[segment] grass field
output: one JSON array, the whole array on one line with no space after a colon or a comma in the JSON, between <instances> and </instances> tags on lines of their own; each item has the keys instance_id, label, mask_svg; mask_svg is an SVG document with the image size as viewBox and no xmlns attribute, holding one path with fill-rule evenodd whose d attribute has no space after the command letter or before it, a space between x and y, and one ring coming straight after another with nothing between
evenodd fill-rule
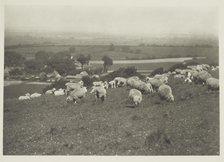
<instances>
[{"instance_id":1,"label":"grass field","mask_svg":"<svg viewBox=\"0 0 224 162\"><path fill-rule=\"evenodd\" d=\"M77 104L69 104L65 102L65 96L56 97L54 96L42 96L39 98L28 101L19 101L16 99L5 97L4 102L3 154L6 155L100 155L219 155L219 92L207 92L206 86L191 84L185 84L181 81L170 78L168 84L172 87L175 100L172 104L160 100L157 94L144 95L142 104L138 107L134 108L132 103L127 100L128 92L129 88L109 89L107 98L104 103L98 103L94 104L94 96L88 93L85 99ZM14 86L14 92L19 91ZM9 89L5 89L5 96L6 94ZM212 76L217 77L217 72Z\"/></svg>"}]
</instances>

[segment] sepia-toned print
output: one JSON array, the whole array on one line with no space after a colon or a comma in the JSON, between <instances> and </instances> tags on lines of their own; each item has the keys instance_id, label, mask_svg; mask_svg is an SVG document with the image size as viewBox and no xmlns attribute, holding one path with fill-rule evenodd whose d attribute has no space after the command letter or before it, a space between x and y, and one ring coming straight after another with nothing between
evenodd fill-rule
<instances>
[{"instance_id":1,"label":"sepia-toned print","mask_svg":"<svg viewBox=\"0 0 224 162\"><path fill-rule=\"evenodd\" d=\"M52 3L52 5L5 5L4 10L5 25L4 62L3 155L145 155L220 155L219 98L219 58L218 9L214 6L175 6L93 5L56 5Z\"/></svg>"}]
</instances>

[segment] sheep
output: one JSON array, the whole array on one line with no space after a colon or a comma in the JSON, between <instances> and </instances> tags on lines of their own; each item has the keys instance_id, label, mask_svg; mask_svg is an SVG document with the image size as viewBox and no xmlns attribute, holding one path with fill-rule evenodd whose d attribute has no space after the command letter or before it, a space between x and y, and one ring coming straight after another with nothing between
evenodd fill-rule
<instances>
[{"instance_id":1,"label":"sheep","mask_svg":"<svg viewBox=\"0 0 224 162\"><path fill-rule=\"evenodd\" d=\"M101 99L102 102L105 100L107 93L106 89L102 86L97 86L99 87L93 86L92 89L93 90L89 93L94 93L95 91L95 101L96 103L98 99Z\"/></svg>"},{"instance_id":2,"label":"sheep","mask_svg":"<svg viewBox=\"0 0 224 162\"><path fill-rule=\"evenodd\" d=\"M115 88L115 80L113 80L109 82L109 86L112 88Z\"/></svg>"},{"instance_id":3,"label":"sheep","mask_svg":"<svg viewBox=\"0 0 224 162\"><path fill-rule=\"evenodd\" d=\"M211 74L206 71L202 71L198 72L198 73L195 77L195 82L198 83L202 83L204 85L205 84L207 79L212 77Z\"/></svg>"},{"instance_id":4,"label":"sheep","mask_svg":"<svg viewBox=\"0 0 224 162\"><path fill-rule=\"evenodd\" d=\"M134 102L136 106L140 104L142 101L142 94L139 90L135 89L131 89L129 92L129 99L130 99Z\"/></svg>"},{"instance_id":5,"label":"sheep","mask_svg":"<svg viewBox=\"0 0 224 162\"><path fill-rule=\"evenodd\" d=\"M167 84L168 82L168 75L166 74L157 74L153 77L156 79L158 79L162 81L162 82Z\"/></svg>"},{"instance_id":6,"label":"sheep","mask_svg":"<svg viewBox=\"0 0 224 162\"><path fill-rule=\"evenodd\" d=\"M212 78L208 78L206 81L206 85L208 86L208 91L211 90L219 90L219 79L218 79L211 77Z\"/></svg>"},{"instance_id":7,"label":"sheep","mask_svg":"<svg viewBox=\"0 0 224 162\"><path fill-rule=\"evenodd\" d=\"M53 94L56 89L54 88L51 90L47 90L45 93L46 95L51 94Z\"/></svg>"},{"instance_id":8,"label":"sheep","mask_svg":"<svg viewBox=\"0 0 224 162\"><path fill-rule=\"evenodd\" d=\"M103 84L103 82L101 81L96 81L92 83L94 87L95 86L102 86Z\"/></svg>"},{"instance_id":9,"label":"sheep","mask_svg":"<svg viewBox=\"0 0 224 162\"><path fill-rule=\"evenodd\" d=\"M146 83L140 80L136 80L135 78L128 78L127 83L130 87L135 88L142 91L146 93L152 93L153 91L152 85L150 83Z\"/></svg>"},{"instance_id":10,"label":"sheep","mask_svg":"<svg viewBox=\"0 0 224 162\"><path fill-rule=\"evenodd\" d=\"M180 79L184 79L186 77L182 74L177 74L173 76L175 77L173 78Z\"/></svg>"},{"instance_id":11,"label":"sheep","mask_svg":"<svg viewBox=\"0 0 224 162\"><path fill-rule=\"evenodd\" d=\"M160 85L164 84L161 80L153 78L149 78L147 81L147 83L150 83L152 85L153 89L157 90L158 89Z\"/></svg>"},{"instance_id":12,"label":"sheep","mask_svg":"<svg viewBox=\"0 0 224 162\"><path fill-rule=\"evenodd\" d=\"M67 102L71 102L72 101L76 103L78 99L84 98L85 97L87 92L87 88L86 87L82 87L82 88L71 91L69 95L66 99Z\"/></svg>"},{"instance_id":13,"label":"sheep","mask_svg":"<svg viewBox=\"0 0 224 162\"><path fill-rule=\"evenodd\" d=\"M83 81L79 81L81 82L75 83L69 82L65 84L66 88L66 92L65 90L66 94L67 95L70 91L81 88L82 86L83 88Z\"/></svg>"},{"instance_id":14,"label":"sheep","mask_svg":"<svg viewBox=\"0 0 224 162\"><path fill-rule=\"evenodd\" d=\"M37 93L32 93L34 94L30 95L30 98L36 98L41 96L41 94Z\"/></svg>"},{"instance_id":15,"label":"sheep","mask_svg":"<svg viewBox=\"0 0 224 162\"><path fill-rule=\"evenodd\" d=\"M30 100L30 94L28 93L26 94L24 95L26 96L19 96L18 100Z\"/></svg>"},{"instance_id":16,"label":"sheep","mask_svg":"<svg viewBox=\"0 0 224 162\"><path fill-rule=\"evenodd\" d=\"M174 97L172 93L172 90L170 86L165 84L163 84L159 87L158 92L161 99L166 99L168 101L174 101Z\"/></svg>"},{"instance_id":17,"label":"sheep","mask_svg":"<svg viewBox=\"0 0 224 162\"><path fill-rule=\"evenodd\" d=\"M55 91L54 90L54 95L57 96L65 95L65 90L64 89L60 89Z\"/></svg>"},{"instance_id":18,"label":"sheep","mask_svg":"<svg viewBox=\"0 0 224 162\"><path fill-rule=\"evenodd\" d=\"M126 86L127 84L127 79L122 77L116 77L114 78L115 82L115 86L116 88L120 86Z\"/></svg>"},{"instance_id":19,"label":"sheep","mask_svg":"<svg viewBox=\"0 0 224 162\"><path fill-rule=\"evenodd\" d=\"M104 81L103 83L103 87L106 89L110 88L109 87L109 85L107 81Z\"/></svg>"}]
</instances>

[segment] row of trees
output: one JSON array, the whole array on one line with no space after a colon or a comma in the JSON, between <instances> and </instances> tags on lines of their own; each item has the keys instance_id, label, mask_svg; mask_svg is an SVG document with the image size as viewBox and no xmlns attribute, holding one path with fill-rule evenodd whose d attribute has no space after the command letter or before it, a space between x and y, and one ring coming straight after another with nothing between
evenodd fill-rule
<instances>
[{"instance_id":1,"label":"row of trees","mask_svg":"<svg viewBox=\"0 0 224 162\"><path fill-rule=\"evenodd\" d=\"M81 68L84 69L84 65L88 65L90 60L91 60L91 55L86 55L81 54L76 57L76 59L71 55L71 51L74 52L76 48L70 48L69 51L58 52L56 53L50 52L40 51L36 53L34 59L28 60L26 60L26 58L20 54L15 52L7 51L5 53L5 67L12 67L16 68L19 67L23 67L25 72L29 74L39 74L40 72L44 72L48 73L53 71L54 70L58 71L61 75L66 75L70 74L71 75L76 74L76 66L78 66L74 63L77 61L81 64ZM109 57L107 56L103 56L102 59L104 62L103 66L105 73L112 64L113 66L113 60ZM19 74L22 72L17 70L15 72Z\"/></svg>"}]
</instances>

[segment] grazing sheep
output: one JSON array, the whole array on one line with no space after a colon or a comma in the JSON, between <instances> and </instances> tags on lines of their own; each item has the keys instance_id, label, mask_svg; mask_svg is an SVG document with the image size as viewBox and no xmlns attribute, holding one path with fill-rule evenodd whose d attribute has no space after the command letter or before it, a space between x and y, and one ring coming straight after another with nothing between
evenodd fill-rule
<instances>
[{"instance_id":1,"label":"grazing sheep","mask_svg":"<svg viewBox=\"0 0 224 162\"><path fill-rule=\"evenodd\" d=\"M154 90L156 90L163 84L164 84L161 80L153 78L149 78L147 82L148 84L149 82L152 86Z\"/></svg>"},{"instance_id":2,"label":"grazing sheep","mask_svg":"<svg viewBox=\"0 0 224 162\"><path fill-rule=\"evenodd\" d=\"M57 96L65 95L65 90L64 89L60 89L55 91L54 90L54 95Z\"/></svg>"},{"instance_id":3,"label":"grazing sheep","mask_svg":"<svg viewBox=\"0 0 224 162\"><path fill-rule=\"evenodd\" d=\"M26 96L19 96L19 98L17 99L22 100L30 100L30 94L28 93L26 94L24 95Z\"/></svg>"},{"instance_id":4,"label":"grazing sheep","mask_svg":"<svg viewBox=\"0 0 224 162\"><path fill-rule=\"evenodd\" d=\"M109 86L112 88L116 88L115 85L115 81L113 80L109 82Z\"/></svg>"},{"instance_id":5,"label":"grazing sheep","mask_svg":"<svg viewBox=\"0 0 224 162\"><path fill-rule=\"evenodd\" d=\"M152 85L150 83L146 83L140 80L136 80L135 78L128 78L127 81L127 85L133 88L137 89L146 93L152 93L153 91Z\"/></svg>"},{"instance_id":6,"label":"grazing sheep","mask_svg":"<svg viewBox=\"0 0 224 162\"><path fill-rule=\"evenodd\" d=\"M206 71L202 71L198 72L198 73L195 77L195 81L196 83L200 83L205 84L207 79L212 77L211 74Z\"/></svg>"},{"instance_id":7,"label":"grazing sheep","mask_svg":"<svg viewBox=\"0 0 224 162\"><path fill-rule=\"evenodd\" d=\"M168 83L168 75L166 74L156 74L154 77L154 78L159 80L166 84Z\"/></svg>"},{"instance_id":8,"label":"grazing sheep","mask_svg":"<svg viewBox=\"0 0 224 162\"><path fill-rule=\"evenodd\" d=\"M69 95L66 99L67 102L71 102L72 101L76 103L77 100L85 97L87 92L87 88L86 87L82 87L82 88L75 90L71 91Z\"/></svg>"},{"instance_id":9,"label":"grazing sheep","mask_svg":"<svg viewBox=\"0 0 224 162\"><path fill-rule=\"evenodd\" d=\"M56 89L54 88L51 90L47 90L45 93L46 95L51 94L53 94Z\"/></svg>"},{"instance_id":10,"label":"grazing sheep","mask_svg":"<svg viewBox=\"0 0 224 162\"><path fill-rule=\"evenodd\" d=\"M178 79L184 79L186 77L182 74L177 74L173 76L175 77L173 78Z\"/></svg>"},{"instance_id":11,"label":"grazing sheep","mask_svg":"<svg viewBox=\"0 0 224 162\"><path fill-rule=\"evenodd\" d=\"M135 89L131 89L129 92L129 99L130 99L136 104L134 105L139 105L142 101L142 94L139 90Z\"/></svg>"},{"instance_id":12,"label":"grazing sheep","mask_svg":"<svg viewBox=\"0 0 224 162\"><path fill-rule=\"evenodd\" d=\"M208 78L206 81L206 85L208 86L208 90L219 90L219 79L218 79L211 77L212 78Z\"/></svg>"},{"instance_id":13,"label":"grazing sheep","mask_svg":"<svg viewBox=\"0 0 224 162\"><path fill-rule=\"evenodd\" d=\"M168 85L163 84L159 87L158 92L161 99L166 99L168 101L174 101L174 96L173 96L171 87Z\"/></svg>"},{"instance_id":14,"label":"grazing sheep","mask_svg":"<svg viewBox=\"0 0 224 162\"><path fill-rule=\"evenodd\" d=\"M36 98L41 96L41 94L37 93L32 93L34 94L30 95L30 98Z\"/></svg>"},{"instance_id":15,"label":"grazing sheep","mask_svg":"<svg viewBox=\"0 0 224 162\"><path fill-rule=\"evenodd\" d=\"M89 93L94 93L95 91L95 101L96 103L98 99L101 99L102 102L105 100L107 93L106 89L102 86L98 86L98 87L93 86L92 89L93 90Z\"/></svg>"},{"instance_id":16,"label":"grazing sheep","mask_svg":"<svg viewBox=\"0 0 224 162\"><path fill-rule=\"evenodd\" d=\"M120 86L126 86L127 84L127 79L122 77L116 77L114 78L115 82L115 86L116 88Z\"/></svg>"},{"instance_id":17,"label":"grazing sheep","mask_svg":"<svg viewBox=\"0 0 224 162\"><path fill-rule=\"evenodd\" d=\"M75 83L69 82L65 84L66 88L66 92L65 90L66 94L67 95L70 91L81 88L82 86L83 88L83 81L79 81L81 82Z\"/></svg>"},{"instance_id":18,"label":"grazing sheep","mask_svg":"<svg viewBox=\"0 0 224 162\"><path fill-rule=\"evenodd\" d=\"M92 83L94 87L95 86L102 86L103 85L103 81L96 81Z\"/></svg>"}]
</instances>

